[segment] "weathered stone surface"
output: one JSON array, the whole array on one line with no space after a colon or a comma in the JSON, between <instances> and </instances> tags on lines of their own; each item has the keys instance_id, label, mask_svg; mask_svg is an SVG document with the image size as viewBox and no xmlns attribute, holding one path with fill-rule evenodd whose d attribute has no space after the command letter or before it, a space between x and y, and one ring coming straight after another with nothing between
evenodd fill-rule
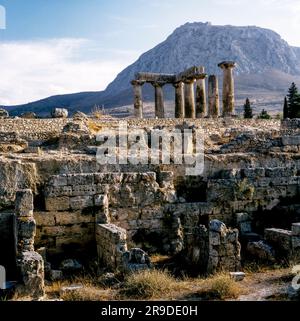
<instances>
[{"instance_id":1,"label":"weathered stone surface","mask_svg":"<svg viewBox=\"0 0 300 321\"><path fill-rule=\"evenodd\" d=\"M122 256L122 271L126 273L130 273L139 271L151 268L152 267L150 259L146 252L141 249L137 248L133 248L133 249L124 252Z\"/></svg>"},{"instance_id":2,"label":"weathered stone surface","mask_svg":"<svg viewBox=\"0 0 300 321\"><path fill-rule=\"evenodd\" d=\"M15 207L15 211L17 216L26 217L32 217L33 213L33 194L31 190L29 189L25 189L27 190L18 190L16 193Z\"/></svg>"},{"instance_id":3,"label":"weathered stone surface","mask_svg":"<svg viewBox=\"0 0 300 321\"><path fill-rule=\"evenodd\" d=\"M246 276L244 272L230 272L230 277L236 281L243 281L245 277Z\"/></svg>"},{"instance_id":4,"label":"weathered stone surface","mask_svg":"<svg viewBox=\"0 0 300 321\"><path fill-rule=\"evenodd\" d=\"M272 245L280 251L285 252L281 254L284 254L289 255L291 248L291 240L292 232L287 230L272 228L268 228L270 229L265 229L264 237L267 242Z\"/></svg>"},{"instance_id":5,"label":"weathered stone surface","mask_svg":"<svg viewBox=\"0 0 300 321\"><path fill-rule=\"evenodd\" d=\"M99 262L111 269L114 270L122 266L122 257L123 253L127 250L127 235L125 230L112 224L98 224L96 227L96 237L98 258Z\"/></svg>"},{"instance_id":6,"label":"weathered stone surface","mask_svg":"<svg viewBox=\"0 0 300 321\"><path fill-rule=\"evenodd\" d=\"M247 246L247 250L248 254L249 254L255 258L266 261L275 262L275 252L273 248L269 245L263 241L259 241L257 242L249 242Z\"/></svg>"},{"instance_id":7,"label":"weathered stone surface","mask_svg":"<svg viewBox=\"0 0 300 321\"><path fill-rule=\"evenodd\" d=\"M17 264L19 268L23 285L17 290L23 295L28 295L34 297L40 297L44 295L44 263L42 257L38 253L31 251L26 251L21 253L21 254L17 261Z\"/></svg>"}]
</instances>

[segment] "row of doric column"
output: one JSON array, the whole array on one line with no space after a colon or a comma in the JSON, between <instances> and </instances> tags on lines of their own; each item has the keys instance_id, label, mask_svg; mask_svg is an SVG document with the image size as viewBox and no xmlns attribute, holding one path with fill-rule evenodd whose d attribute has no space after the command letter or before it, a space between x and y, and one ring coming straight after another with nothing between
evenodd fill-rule
<instances>
[{"instance_id":1,"label":"row of doric column","mask_svg":"<svg viewBox=\"0 0 300 321\"><path fill-rule=\"evenodd\" d=\"M155 89L155 117L160 118L165 118L164 103L163 86L168 83L172 84L175 89L175 118L198 118L209 117L216 118L220 116L219 90L218 83L218 79L216 75L210 75L208 78L208 107L207 103L205 79L207 76L204 72L204 67L193 67L177 75L170 75L147 73L142 73L138 74L137 79L132 81L134 89L134 116L137 118L143 118L142 86L146 82L151 83ZM234 88L233 69L236 63L229 61L225 61L218 65L223 71L223 93L222 97L223 105L223 117L228 117L233 116L235 112L234 108Z\"/></svg>"}]
</instances>

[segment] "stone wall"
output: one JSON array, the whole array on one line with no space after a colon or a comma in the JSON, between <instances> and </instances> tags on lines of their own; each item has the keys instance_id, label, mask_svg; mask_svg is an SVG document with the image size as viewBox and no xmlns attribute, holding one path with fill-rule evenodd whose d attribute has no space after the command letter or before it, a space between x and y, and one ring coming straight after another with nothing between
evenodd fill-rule
<instances>
[{"instance_id":1,"label":"stone wall","mask_svg":"<svg viewBox=\"0 0 300 321\"><path fill-rule=\"evenodd\" d=\"M122 260L123 254L127 249L127 241L126 230L123 229L112 224L98 224L96 227L96 234L97 250L99 263L113 271L120 269L123 264Z\"/></svg>"}]
</instances>

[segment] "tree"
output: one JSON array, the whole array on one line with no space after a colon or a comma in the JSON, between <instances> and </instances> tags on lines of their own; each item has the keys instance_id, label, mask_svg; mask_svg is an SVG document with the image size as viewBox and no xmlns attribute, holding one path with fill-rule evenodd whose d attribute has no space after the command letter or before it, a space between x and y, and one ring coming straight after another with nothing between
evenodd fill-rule
<instances>
[{"instance_id":1,"label":"tree","mask_svg":"<svg viewBox=\"0 0 300 321\"><path fill-rule=\"evenodd\" d=\"M295 83L293 82L288 90L288 96L287 94L288 100L288 117L291 118L296 118L300 117L300 95L298 91L298 89Z\"/></svg>"},{"instance_id":2,"label":"tree","mask_svg":"<svg viewBox=\"0 0 300 321\"><path fill-rule=\"evenodd\" d=\"M283 113L283 117L284 119L289 118L289 109L287 97L285 97L284 102Z\"/></svg>"},{"instance_id":3,"label":"tree","mask_svg":"<svg viewBox=\"0 0 300 321\"><path fill-rule=\"evenodd\" d=\"M261 119L271 119L272 118L264 108L259 115L258 118Z\"/></svg>"},{"instance_id":4,"label":"tree","mask_svg":"<svg viewBox=\"0 0 300 321\"><path fill-rule=\"evenodd\" d=\"M244 117L245 119L249 119L253 118L253 113L249 98L247 98L245 103L244 106Z\"/></svg>"}]
</instances>

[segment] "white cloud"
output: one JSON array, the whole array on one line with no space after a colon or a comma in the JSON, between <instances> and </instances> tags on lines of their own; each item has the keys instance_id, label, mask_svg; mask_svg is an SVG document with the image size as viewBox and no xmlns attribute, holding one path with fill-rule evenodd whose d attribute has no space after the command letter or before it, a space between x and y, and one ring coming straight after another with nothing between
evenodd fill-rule
<instances>
[{"instance_id":1,"label":"white cloud","mask_svg":"<svg viewBox=\"0 0 300 321\"><path fill-rule=\"evenodd\" d=\"M51 40L47 40L20 42L4 42L0 43L0 68L1 72L0 81L0 105L12 105L25 103L53 95L70 93L84 91L99 91L105 89L108 83L113 80L120 71L136 58L137 53L132 51L122 52L115 50L104 49L89 41L82 39L55 39Z\"/></svg>"}]
</instances>

